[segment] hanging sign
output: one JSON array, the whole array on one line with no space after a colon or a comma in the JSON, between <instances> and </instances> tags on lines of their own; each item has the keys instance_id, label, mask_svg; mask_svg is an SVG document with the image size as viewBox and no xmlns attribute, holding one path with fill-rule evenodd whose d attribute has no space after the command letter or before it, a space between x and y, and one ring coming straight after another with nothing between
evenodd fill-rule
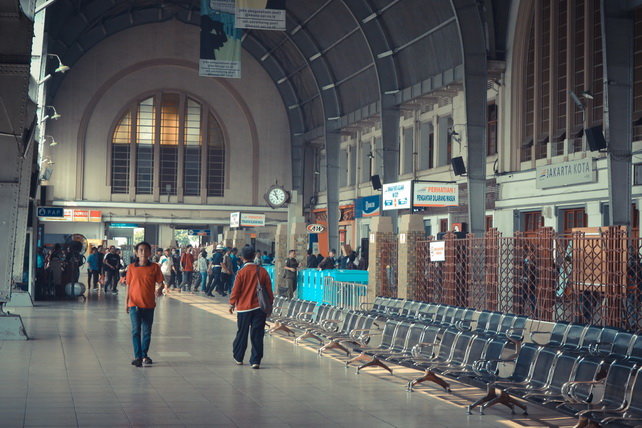
<instances>
[{"instance_id":1,"label":"hanging sign","mask_svg":"<svg viewBox=\"0 0 642 428\"><path fill-rule=\"evenodd\" d=\"M237 7L236 10L236 19L235 23L237 28L286 31L286 21L285 0L236 0Z\"/></svg>"},{"instance_id":2,"label":"hanging sign","mask_svg":"<svg viewBox=\"0 0 642 428\"><path fill-rule=\"evenodd\" d=\"M261 227L265 226L265 214L254 214L246 213L234 212L230 214L230 227L234 228L237 227Z\"/></svg>"},{"instance_id":3,"label":"hanging sign","mask_svg":"<svg viewBox=\"0 0 642 428\"><path fill-rule=\"evenodd\" d=\"M578 160L542 166L537 168L536 183L536 188L543 189L562 186L595 182L597 181L597 172L594 167L594 162L592 157Z\"/></svg>"},{"instance_id":4,"label":"hanging sign","mask_svg":"<svg viewBox=\"0 0 642 428\"><path fill-rule=\"evenodd\" d=\"M383 184L383 210L392 210L407 209L411 207L412 189L412 181L407 181Z\"/></svg>"},{"instance_id":5,"label":"hanging sign","mask_svg":"<svg viewBox=\"0 0 642 428\"><path fill-rule=\"evenodd\" d=\"M325 230L325 226L321 224L309 224L311 225L307 225L307 229L308 233L313 234L317 234L321 233Z\"/></svg>"},{"instance_id":6,"label":"hanging sign","mask_svg":"<svg viewBox=\"0 0 642 428\"><path fill-rule=\"evenodd\" d=\"M413 193L413 207L436 207L459 206L459 186L455 183L423 182L415 182Z\"/></svg>"},{"instance_id":7,"label":"hanging sign","mask_svg":"<svg viewBox=\"0 0 642 428\"><path fill-rule=\"evenodd\" d=\"M201 19L199 76L208 77L241 78L241 42L242 30L235 27L235 15L236 9L235 0L201 0Z\"/></svg>"},{"instance_id":8,"label":"hanging sign","mask_svg":"<svg viewBox=\"0 0 642 428\"><path fill-rule=\"evenodd\" d=\"M430 255L430 261L432 262L441 261L445 261L445 241L434 241L429 243Z\"/></svg>"},{"instance_id":9,"label":"hanging sign","mask_svg":"<svg viewBox=\"0 0 642 428\"><path fill-rule=\"evenodd\" d=\"M362 197L355 200L355 218L359 218L379 216L381 212L381 195L372 195L374 196Z\"/></svg>"}]
</instances>

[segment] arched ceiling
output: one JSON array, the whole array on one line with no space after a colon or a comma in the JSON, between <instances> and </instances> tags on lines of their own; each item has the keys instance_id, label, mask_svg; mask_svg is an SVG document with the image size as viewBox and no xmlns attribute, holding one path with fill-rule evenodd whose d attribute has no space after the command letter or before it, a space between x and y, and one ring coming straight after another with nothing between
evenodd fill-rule
<instances>
[{"instance_id":1,"label":"arched ceiling","mask_svg":"<svg viewBox=\"0 0 642 428\"><path fill-rule=\"evenodd\" d=\"M278 87L289 116L292 133L296 135L314 134L329 117L338 118L336 126L344 126L375 115L380 111L380 101L383 94L394 94L398 104L462 80L461 49L457 22L450 0L288 0L287 8L286 32L250 30L243 35L243 47L259 61ZM60 55L64 64L72 66L92 47L107 37L130 27L174 19L193 25L199 25L199 0L56 0L47 10L48 51ZM511 0L481 0L489 25L489 55L491 59L502 59L507 15ZM63 77L57 75L48 92L53 96Z\"/></svg>"}]
</instances>

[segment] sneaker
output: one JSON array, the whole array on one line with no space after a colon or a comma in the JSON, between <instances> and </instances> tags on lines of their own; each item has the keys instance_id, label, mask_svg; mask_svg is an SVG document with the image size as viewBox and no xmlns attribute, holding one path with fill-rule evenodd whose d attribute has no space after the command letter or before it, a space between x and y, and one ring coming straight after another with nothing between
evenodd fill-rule
<instances>
[{"instance_id":1,"label":"sneaker","mask_svg":"<svg viewBox=\"0 0 642 428\"><path fill-rule=\"evenodd\" d=\"M143 360L139 358L132 360L131 364L136 367L142 367L143 363Z\"/></svg>"},{"instance_id":2,"label":"sneaker","mask_svg":"<svg viewBox=\"0 0 642 428\"><path fill-rule=\"evenodd\" d=\"M144 357L142 360L142 364L145 365L152 365L153 363L152 359L148 357Z\"/></svg>"},{"instance_id":3,"label":"sneaker","mask_svg":"<svg viewBox=\"0 0 642 428\"><path fill-rule=\"evenodd\" d=\"M243 362L241 361L234 360L236 365L243 365Z\"/></svg>"},{"instance_id":4,"label":"sneaker","mask_svg":"<svg viewBox=\"0 0 642 428\"><path fill-rule=\"evenodd\" d=\"M252 369L259 369L260 367L260 365L258 364L253 364L251 365Z\"/></svg>"}]
</instances>

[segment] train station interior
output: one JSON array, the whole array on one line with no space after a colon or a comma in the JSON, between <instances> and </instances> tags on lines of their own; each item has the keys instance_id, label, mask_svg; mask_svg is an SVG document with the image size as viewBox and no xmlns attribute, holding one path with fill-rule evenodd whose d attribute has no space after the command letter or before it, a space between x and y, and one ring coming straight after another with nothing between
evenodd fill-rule
<instances>
[{"instance_id":1,"label":"train station interior","mask_svg":"<svg viewBox=\"0 0 642 428\"><path fill-rule=\"evenodd\" d=\"M0 233L6 243L0 257L0 427L63 426L257 426L642 427L642 245L639 214L642 203L642 0L0 0ZM266 322L262 363L235 360L232 352L243 311L231 313L229 304L246 266L238 262L250 247L269 278L275 305ZM139 266L138 243L145 241L166 285L156 299L149 357L132 350L131 277L128 265Z\"/></svg>"}]
</instances>

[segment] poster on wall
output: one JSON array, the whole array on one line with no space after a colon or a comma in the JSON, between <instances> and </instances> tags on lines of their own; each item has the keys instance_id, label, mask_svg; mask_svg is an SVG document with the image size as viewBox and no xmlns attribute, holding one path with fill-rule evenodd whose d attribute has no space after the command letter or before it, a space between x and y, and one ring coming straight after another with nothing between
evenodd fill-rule
<instances>
[{"instance_id":1,"label":"poster on wall","mask_svg":"<svg viewBox=\"0 0 642 428\"><path fill-rule=\"evenodd\" d=\"M433 262L441 261L445 261L445 241L432 241L429 245L430 257L430 261Z\"/></svg>"},{"instance_id":2,"label":"poster on wall","mask_svg":"<svg viewBox=\"0 0 642 428\"><path fill-rule=\"evenodd\" d=\"M411 207L412 193L412 180L407 181L383 184L383 210L391 210L408 209Z\"/></svg>"},{"instance_id":3,"label":"poster on wall","mask_svg":"<svg viewBox=\"0 0 642 428\"><path fill-rule=\"evenodd\" d=\"M413 196L413 207L438 207L459 206L459 186L455 183L426 182L416 181L414 185Z\"/></svg>"},{"instance_id":4,"label":"poster on wall","mask_svg":"<svg viewBox=\"0 0 642 428\"><path fill-rule=\"evenodd\" d=\"M235 0L201 0L201 20L200 45L199 76L208 77L241 78L241 42L242 30L235 27L235 19L236 5Z\"/></svg>"},{"instance_id":5,"label":"poster on wall","mask_svg":"<svg viewBox=\"0 0 642 428\"><path fill-rule=\"evenodd\" d=\"M235 23L237 28L285 31L286 27L286 23L285 0L237 0L236 19Z\"/></svg>"},{"instance_id":6,"label":"poster on wall","mask_svg":"<svg viewBox=\"0 0 642 428\"><path fill-rule=\"evenodd\" d=\"M374 195L372 196L362 197L355 200L355 218L359 218L379 216L381 211L381 195Z\"/></svg>"}]
</instances>

